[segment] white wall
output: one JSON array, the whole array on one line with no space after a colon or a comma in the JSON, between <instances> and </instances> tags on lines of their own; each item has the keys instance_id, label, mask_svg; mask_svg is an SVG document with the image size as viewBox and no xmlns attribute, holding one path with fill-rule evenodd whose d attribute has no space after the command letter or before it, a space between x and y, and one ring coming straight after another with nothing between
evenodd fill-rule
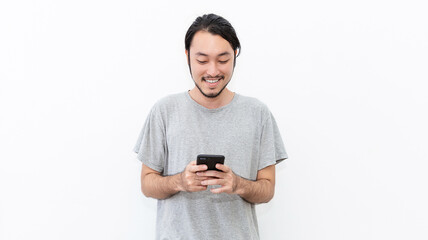
<instances>
[{"instance_id":1,"label":"white wall","mask_svg":"<svg viewBox=\"0 0 428 240\"><path fill-rule=\"evenodd\" d=\"M389 1L385 0L355 1L265 1L261 2L201 1L121 1L79 0L75 1L31 0L18 1L6 0L0 4L0 239L154 239L156 201L140 194L140 165L132 149L147 114L153 103L163 96L192 88L184 53L184 33L198 15L213 12L223 16L233 24L243 45L230 89L239 93L259 98L269 106L279 125L290 159L277 166L276 196L270 203L258 206L259 224L262 239L318 240L325 239L428 239L427 174L428 98L427 93L428 19L423 1Z\"/></svg>"}]
</instances>

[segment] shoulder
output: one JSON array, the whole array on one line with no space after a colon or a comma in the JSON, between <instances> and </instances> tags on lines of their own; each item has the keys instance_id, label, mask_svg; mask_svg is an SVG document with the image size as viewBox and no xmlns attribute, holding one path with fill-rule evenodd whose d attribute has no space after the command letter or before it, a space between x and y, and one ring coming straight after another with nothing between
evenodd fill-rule
<instances>
[{"instance_id":1,"label":"shoulder","mask_svg":"<svg viewBox=\"0 0 428 240\"><path fill-rule=\"evenodd\" d=\"M236 110L247 117L251 117L251 118L256 120L261 124L262 124L268 119L271 117L271 113L269 109L265 103L254 97L245 96L241 95L238 95L237 108L240 110Z\"/></svg>"},{"instance_id":2,"label":"shoulder","mask_svg":"<svg viewBox=\"0 0 428 240\"><path fill-rule=\"evenodd\" d=\"M266 104L258 99L254 97L245 96L240 94L238 94L239 100L238 100L240 107L244 108L244 109L258 112L264 114L269 113L269 110Z\"/></svg>"},{"instance_id":3,"label":"shoulder","mask_svg":"<svg viewBox=\"0 0 428 240\"><path fill-rule=\"evenodd\" d=\"M177 93L168 95L158 100L154 105L152 111L162 112L166 111L170 111L173 110L184 103L186 99L185 98L185 93L183 92L179 93Z\"/></svg>"}]
</instances>

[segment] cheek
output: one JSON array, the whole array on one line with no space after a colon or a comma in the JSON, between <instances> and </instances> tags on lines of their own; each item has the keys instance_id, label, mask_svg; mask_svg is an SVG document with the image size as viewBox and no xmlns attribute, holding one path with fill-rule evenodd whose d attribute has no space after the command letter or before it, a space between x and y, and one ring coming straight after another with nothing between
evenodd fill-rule
<instances>
[{"instance_id":1,"label":"cheek","mask_svg":"<svg viewBox=\"0 0 428 240\"><path fill-rule=\"evenodd\" d=\"M230 75L233 71L233 64L226 64L228 65L224 65L219 68L221 71L222 72L225 74L226 74Z\"/></svg>"},{"instance_id":2,"label":"cheek","mask_svg":"<svg viewBox=\"0 0 428 240\"><path fill-rule=\"evenodd\" d=\"M204 75L205 71L203 69L199 68L198 68L193 71L195 76L200 77Z\"/></svg>"},{"instance_id":3,"label":"cheek","mask_svg":"<svg viewBox=\"0 0 428 240\"><path fill-rule=\"evenodd\" d=\"M198 77L202 75L203 75L204 71L205 70L196 64L192 64L191 69L192 74L194 77Z\"/></svg>"}]
</instances>

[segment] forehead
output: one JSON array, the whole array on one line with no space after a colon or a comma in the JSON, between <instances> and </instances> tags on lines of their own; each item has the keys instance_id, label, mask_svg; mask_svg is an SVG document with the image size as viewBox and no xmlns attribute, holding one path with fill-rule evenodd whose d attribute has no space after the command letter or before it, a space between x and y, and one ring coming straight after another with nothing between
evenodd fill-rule
<instances>
[{"instance_id":1,"label":"forehead","mask_svg":"<svg viewBox=\"0 0 428 240\"><path fill-rule=\"evenodd\" d=\"M229 42L223 38L219 35L215 35L205 31L199 31L194 35L190 48L190 53L194 55L194 54L199 53L203 53L210 56L216 56L219 54L226 52L233 53L233 50Z\"/></svg>"}]
</instances>

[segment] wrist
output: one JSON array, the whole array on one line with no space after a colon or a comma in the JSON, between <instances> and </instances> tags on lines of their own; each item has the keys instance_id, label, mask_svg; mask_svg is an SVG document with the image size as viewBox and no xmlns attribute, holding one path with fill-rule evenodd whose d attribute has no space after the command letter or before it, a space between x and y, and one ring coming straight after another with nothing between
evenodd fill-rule
<instances>
[{"instance_id":1,"label":"wrist","mask_svg":"<svg viewBox=\"0 0 428 240\"><path fill-rule=\"evenodd\" d=\"M245 180L239 176L235 175L235 182L236 182L235 186L234 193L241 196L244 194L245 190L244 191L245 187Z\"/></svg>"},{"instance_id":2,"label":"wrist","mask_svg":"<svg viewBox=\"0 0 428 240\"><path fill-rule=\"evenodd\" d=\"M185 190L183 186L182 176L183 172L181 172L179 173L175 175L174 174L175 179L174 184L176 193L177 192L185 191Z\"/></svg>"}]
</instances>

